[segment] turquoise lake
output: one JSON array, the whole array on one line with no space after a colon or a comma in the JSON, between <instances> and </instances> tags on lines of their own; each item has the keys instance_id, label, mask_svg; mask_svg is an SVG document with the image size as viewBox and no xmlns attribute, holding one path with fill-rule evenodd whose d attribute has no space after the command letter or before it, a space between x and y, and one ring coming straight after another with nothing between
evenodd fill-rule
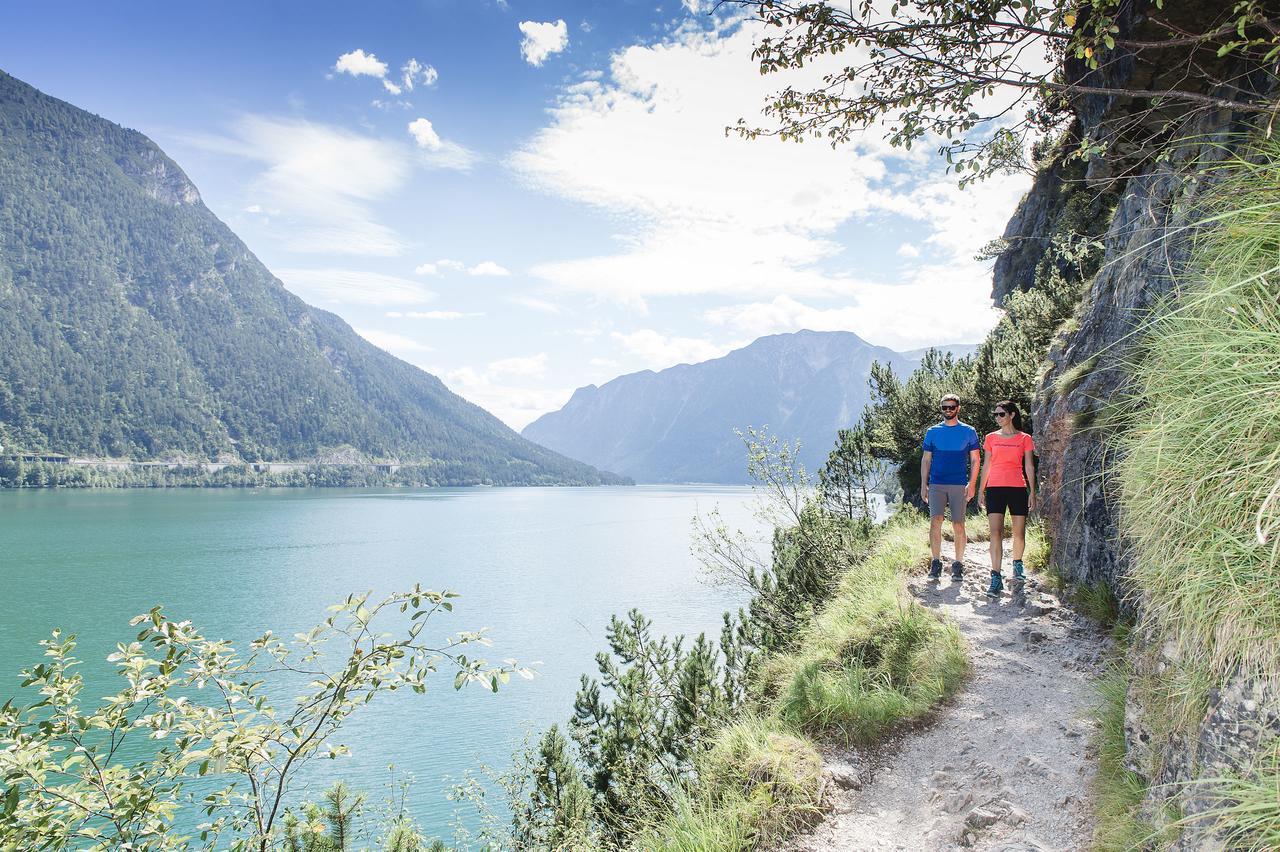
<instances>
[{"instance_id":1,"label":"turquoise lake","mask_svg":"<svg viewBox=\"0 0 1280 852\"><path fill-rule=\"evenodd\" d=\"M56 626L79 635L87 702L118 688L106 657L116 642L134 638L127 620L159 603L173 616L191 620L207 634L243 642L269 629L286 637L324 620L326 606L358 591L390 592L417 584L461 593L453 614L432 621L432 636L488 626L494 643L482 656L541 663L534 681L515 680L495 695L473 685L455 693L450 677L440 676L426 695L396 694L354 716L338 740L351 747L352 757L313 764L306 793L314 795L338 777L379 799L395 771L414 777L409 806L426 831L449 838L456 806L443 793L465 770L483 764L502 769L526 736L568 719L581 673L595 671L594 654L603 649L609 616L637 607L653 619L655 632L719 634L722 612L743 602L735 592L712 585L690 552L692 518L717 506L725 520L767 548L768 533L753 516L751 491L747 488L642 486L630 488L152 490L0 491L0 582L5 593L4 618L0 620L0 702L18 691L18 670L41 658L36 642Z\"/></svg>"}]
</instances>

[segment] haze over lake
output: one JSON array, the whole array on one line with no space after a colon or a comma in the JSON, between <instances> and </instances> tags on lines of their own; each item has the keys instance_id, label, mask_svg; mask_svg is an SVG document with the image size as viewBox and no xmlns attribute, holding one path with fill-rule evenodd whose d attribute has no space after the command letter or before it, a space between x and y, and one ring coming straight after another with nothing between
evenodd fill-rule
<instances>
[{"instance_id":1,"label":"haze over lake","mask_svg":"<svg viewBox=\"0 0 1280 852\"><path fill-rule=\"evenodd\" d=\"M160 603L173 616L191 620L209 636L245 642L268 629L286 637L323 620L326 606L354 591L384 593L418 584L461 593L454 613L433 622L429 636L489 626L495 645L482 653L493 662L508 657L541 664L534 682L515 680L496 695L472 686L456 694L443 674L425 696L398 694L355 715L338 739L351 747L351 758L315 763L316 793L339 776L377 799L390 779L388 763L415 777L411 807L429 833L446 834L453 805L443 799L444 778L483 763L502 768L525 735L569 718L580 674L594 671L594 653L605 648L609 616L636 606L655 621L655 632L719 633L722 612L740 602L729 590L710 586L690 552L691 518L718 505L726 522L767 543L768 536L752 515L750 489L726 487L395 489L0 491L0 581L7 594L6 618L0 621L0 701L18 691L18 670L41 659L37 644L55 625L79 634L87 703L118 688L104 659L116 642L134 638L128 619Z\"/></svg>"}]
</instances>

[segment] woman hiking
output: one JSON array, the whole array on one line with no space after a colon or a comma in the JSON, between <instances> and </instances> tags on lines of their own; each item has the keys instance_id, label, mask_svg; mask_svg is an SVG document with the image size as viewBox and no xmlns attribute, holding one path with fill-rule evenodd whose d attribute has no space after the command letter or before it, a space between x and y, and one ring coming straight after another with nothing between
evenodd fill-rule
<instances>
[{"instance_id":1,"label":"woman hiking","mask_svg":"<svg viewBox=\"0 0 1280 852\"><path fill-rule=\"evenodd\" d=\"M1012 516L1012 551L1014 580L1026 579L1023 561L1027 515L1036 508L1034 454L1034 444L1031 435L1020 431L1021 415L1017 405L1010 400L1002 400L995 404L992 414L1000 428L986 436L984 443L984 462L978 491L980 503L986 503L990 529L991 579L987 594L994 597L1003 591L1002 553L1005 513Z\"/></svg>"}]
</instances>

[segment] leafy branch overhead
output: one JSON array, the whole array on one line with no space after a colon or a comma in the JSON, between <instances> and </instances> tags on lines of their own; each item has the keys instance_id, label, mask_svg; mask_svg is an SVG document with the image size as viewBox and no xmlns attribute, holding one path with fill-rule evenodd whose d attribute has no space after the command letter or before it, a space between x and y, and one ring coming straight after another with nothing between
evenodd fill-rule
<instances>
[{"instance_id":1,"label":"leafy branch overhead","mask_svg":"<svg viewBox=\"0 0 1280 852\"><path fill-rule=\"evenodd\" d=\"M771 97L763 111L776 125L763 129L741 119L733 130L748 138L769 134L796 141L817 137L838 146L861 131L881 124L890 143L909 149L917 141L936 142L952 168L973 178L1024 165L1028 143L1060 134L1084 98L1130 99L1134 105L1107 130L1144 149L1144 141L1205 110L1226 109L1274 116L1276 105L1256 95L1269 90L1280 49L1280 10L1264 0L1225 2L1206 17L1207 4L1089 0L861 0L847 3L723 0L747 8L766 26L754 53L763 75L833 65L813 88L788 86ZM1095 153L1114 139L1078 140L1081 154Z\"/></svg>"}]
</instances>

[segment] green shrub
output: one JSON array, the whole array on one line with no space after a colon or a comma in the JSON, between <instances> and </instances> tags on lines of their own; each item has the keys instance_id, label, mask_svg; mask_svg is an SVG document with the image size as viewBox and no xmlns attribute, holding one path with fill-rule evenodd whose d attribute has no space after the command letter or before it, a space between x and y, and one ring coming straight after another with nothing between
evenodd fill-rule
<instances>
[{"instance_id":1,"label":"green shrub","mask_svg":"<svg viewBox=\"0 0 1280 852\"><path fill-rule=\"evenodd\" d=\"M957 689L966 674L968 665L962 640L956 628L907 598L899 572L915 564L924 532L922 523L896 523L885 530L878 546L867 559L847 571L833 599L805 631L796 652L767 659L761 669L762 693L773 700L780 718L811 734L833 735L846 742L870 743L897 724L919 718Z\"/></svg>"},{"instance_id":2,"label":"green shrub","mask_svg":"<svg viewBox=\"0 0 1280 852\"><path fill-rule=\"evenodd\" d=\"M788 732L779 722L750 715L722 730L713 748L701 757L697 792L678 795L672 809L639 835L632 847L639 850L735 852L763 847L815 821L822 815L822 758L809 742Z\"/></svg>"}]
</instances>

